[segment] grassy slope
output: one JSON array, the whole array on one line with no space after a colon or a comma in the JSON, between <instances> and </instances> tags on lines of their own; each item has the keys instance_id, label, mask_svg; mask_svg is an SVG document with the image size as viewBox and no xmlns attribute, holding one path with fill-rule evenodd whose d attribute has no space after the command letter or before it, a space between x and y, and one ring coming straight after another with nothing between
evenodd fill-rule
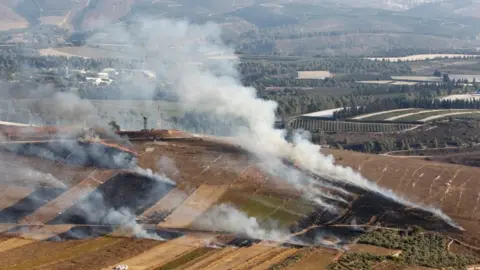
<instances>
[{"instance_id":1,"label":"grassy slope","mask_svg":"<svg viewBox=\"0 0 480 270\"><path fill-rule=\"evenodd\" d=\"M261 221L265 221L270 219L276 221L281 225L287 226L298 220L307 214L313 211L313 207L301 199L296 199L288 200L274 196L260 195L254 195L235 190L230 190L223 196L217 204L228 203L237 207L251 217L255 217Z\"/></svg>"}]
</instances>

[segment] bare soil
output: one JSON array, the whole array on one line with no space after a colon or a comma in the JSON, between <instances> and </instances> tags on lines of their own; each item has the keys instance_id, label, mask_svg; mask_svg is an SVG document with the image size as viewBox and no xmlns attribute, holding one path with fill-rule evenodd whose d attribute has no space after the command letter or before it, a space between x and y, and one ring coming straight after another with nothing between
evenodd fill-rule
<instances>
[{"instance_id":1,"label":"bare soil","mask_svg":"<svg viewBox=\"0 0 480 270\"><path fill-rule=\"evenodd\" d=\"M82 253L75 257L68 260L57 262L37 269L83 269L87 270L94 269L99 269L111 265L115 265L119 262L138 255L154 247L159 244L158 241L146 239L122 239L114 244L92 252Z\"/></svg>"},{"instance_id":2,"label":"bare soil","mask_svg":"<svg viewBox=\"0 0 480 270\"><path fill-rule=\"evenodd\" d=\"M321 270L326 269L329 264L333 263L335 259L341 252L336 250L323 248L316 248L315 250L309 251L305 251L306 255L296 263L286 268L292 270Z\"/></svg>"},{"instance_id":3,"label":"bare soil","mask_svg":"<svg viewBox=\"0 0 480 270\"><path fill-rule=\"evenodd\" d=\"M202 237L199 238L195 236L188 236L188 235L167 242L161 243L146 251L142 253L116 264L125 264L134 269L153 269L167 263L172 260L197 248L203 246L204 243ZM106 269L112 269L114 266L103 268Z\"/></svg>"},{"instance_id":4,"label":"bare soil","mask_svg":"<svg viewBox=\"0 0 480 270\"><path fill-rule=\"evenodd\" d=\"M421 204L436 207L442 210L467 231L461 234L462 239L472 243L480 244L476 239L480 239L480 226L478 222L480 218L480 188L479 181L480 168L450 164L440 163L407 158L399 160L398 158L385 156L364 154L354 152L329 149L324 151L333 155L339 164L352 167L354 170L358 170L362 175L381 186L390 189L399 195Z\"/></svg>"},{"instance_id":5,"label":"bare soil","mask_svg":"<svg viewBox=\"0 0 480 270\"><path fill-rule=\"evenodd\" d=\"M344 246L347 250L347 252L353 252L368 253L375 254L381 256L390 256L401 253L401 250L390 249L371 245L361 244L352 244Z\"/></svg>"},{"instance_id":6,"label":"bare soil","mask_svg":"<svg viewBox=\"0 0 480 270\"><path fill-rule=\"evenodd\" d=\"M174 210L172 214L167 217L164 222L159 223L158 227L175 228L184 228L189 226L198 217L207 210L218 201L227 190L229 186L218 186L202 185L181 204L178 208Z\"/></svg>"},{"instance_id":7,"label":"bare soil","mask_svg":"<svg viewBox=\"0 0 480 270\"><path fill-rule=\"evenodd\" d=\"M3 268L13 268L19 266L39 266L57 261L63 258L68 259L76 256L89 250L96 251L105 246L120 240L116 238L98 238L91 240L82 240L58 242L40 241L32 241L28 244L22 246L18 248L9 250L1 253L0 262Z\"/></svg>"},{"instance_id":8,"label":"bare soil","mask_svg":"<svg viewBox=\"0 0 480 270\"><path fill-rule=\"evenodd\" d=\"M27 187L5 186L1 186L3 187L0 187L0 209L3 209L8 207L11 205L16 203L22 199L30 194L35 189L28 187Z\"/></svg>"}]
</instances>

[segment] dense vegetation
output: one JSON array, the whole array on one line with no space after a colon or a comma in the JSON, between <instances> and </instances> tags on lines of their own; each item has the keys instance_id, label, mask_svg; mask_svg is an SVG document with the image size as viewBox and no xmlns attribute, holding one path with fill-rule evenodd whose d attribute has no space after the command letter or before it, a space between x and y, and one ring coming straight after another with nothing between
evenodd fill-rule
<instances>
[{"instance_id":1,"label":"dense vegetation","mask_svg":"<svg viewBox=\"0 0 480 270\"><path fill-rule=\"evenodd\" d=\"M472 265L479 262L479 259L464 255L459 255L448 252L446 248L449 240L445 237L438 234L424 232L420 229L415 229L409 232L399 232L391 230L378 230L362 235L357 242L388 248L402 250L402 254L398 257L388 256L379 256L370 254L352 253L342 256L339 261L329 266L331 270L341 269L342 265L361 270L366 269L372 269L372 266L382 261L388 260L401 265L417 265L435 268L442 268L465 269L467 265Z\"/></svg>"}]
</instances>

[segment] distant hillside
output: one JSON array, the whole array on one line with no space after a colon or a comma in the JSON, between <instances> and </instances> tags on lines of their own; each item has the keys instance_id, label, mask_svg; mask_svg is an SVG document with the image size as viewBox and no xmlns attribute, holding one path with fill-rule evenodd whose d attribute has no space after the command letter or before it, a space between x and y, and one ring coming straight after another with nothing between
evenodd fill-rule
<instances>
[{"instance_id":1,"label":"distant hillside","mask_svg":"<svg viewBox=\"0 0 480 270\"><path fill-rule=\"evenodd\" d=\"M73 25L78 30L83 30L92 28L97 26L101 26L106 23L115 22L129 12L131 7L137 0L0 0L0 4L6 6L0 11L14 14L18 17L22 17L31 25L37 25L41 23L63 25Z\"/></svg>"},{"instance_id":2,"label":"distant hillside","mask_svg":"<svg viewBox=\"0 0 480 270\"><path fill-rule=\"evenodd\" d=\"M480 2L473 0L450 0L446 1L433 3L429 3L417 6L407 11L406 10L406 14L414 16L437 16L441 17L460 16L468 16L473 17L480 18Z\"/></svg>"},{"instance_id":3,"label":"distant hillside","mask_svg":"<svg viewBox=\"0 0 480 270\"><path fill-rule=\"evenodd\" d=\"M116 22L130 11L131 6L138 0L90 0L88 5L83 8L82 10L77 13L72 22L75 28L79 30L87 30L97 28L109 23Z\"/></svg>"},{"instance_id":4,"label":"distant hillside","mask_svg":"<svg viewBox=\"0 0 480 270\"><path fill-rule=\"evenodd\" d=\"M16 13L10 8L9 7L2 4L0 4L0 31L4 31L14 29L20 29L27 28L28 26L28 22L21 16Z\"/></svg>"},{"instance_id":5,"label":"distant hillside","mask_svg":"<svg viewBox=\"0 0 480 270\"><path fill-rule=\"evenodd\" d=\"M239 17L255 25L260 28L273 27L298 23L300 21L298 19L292 16L287 15L283 13L281 8L277 9L272 8L259 5L255 5L243 8L231 13L231 15Z\"/></svg>"}]
</instances>

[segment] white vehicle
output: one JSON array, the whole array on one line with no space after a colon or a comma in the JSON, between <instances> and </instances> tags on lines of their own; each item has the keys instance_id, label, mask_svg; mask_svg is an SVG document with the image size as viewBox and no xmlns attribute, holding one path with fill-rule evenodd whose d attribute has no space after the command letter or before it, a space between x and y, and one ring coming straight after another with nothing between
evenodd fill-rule
<instances>
[{"instance_id":1,"label":"white vehicle","mask_svg":"<svg viewBox=\"0 0 480 270\"><path fill-rule=\"evenodd\" d=\"M128 265L127 265L121 264L123 265L118 265L113 268L115 270L126 270L128 269Z\"/></svg>"}]
</instances>

